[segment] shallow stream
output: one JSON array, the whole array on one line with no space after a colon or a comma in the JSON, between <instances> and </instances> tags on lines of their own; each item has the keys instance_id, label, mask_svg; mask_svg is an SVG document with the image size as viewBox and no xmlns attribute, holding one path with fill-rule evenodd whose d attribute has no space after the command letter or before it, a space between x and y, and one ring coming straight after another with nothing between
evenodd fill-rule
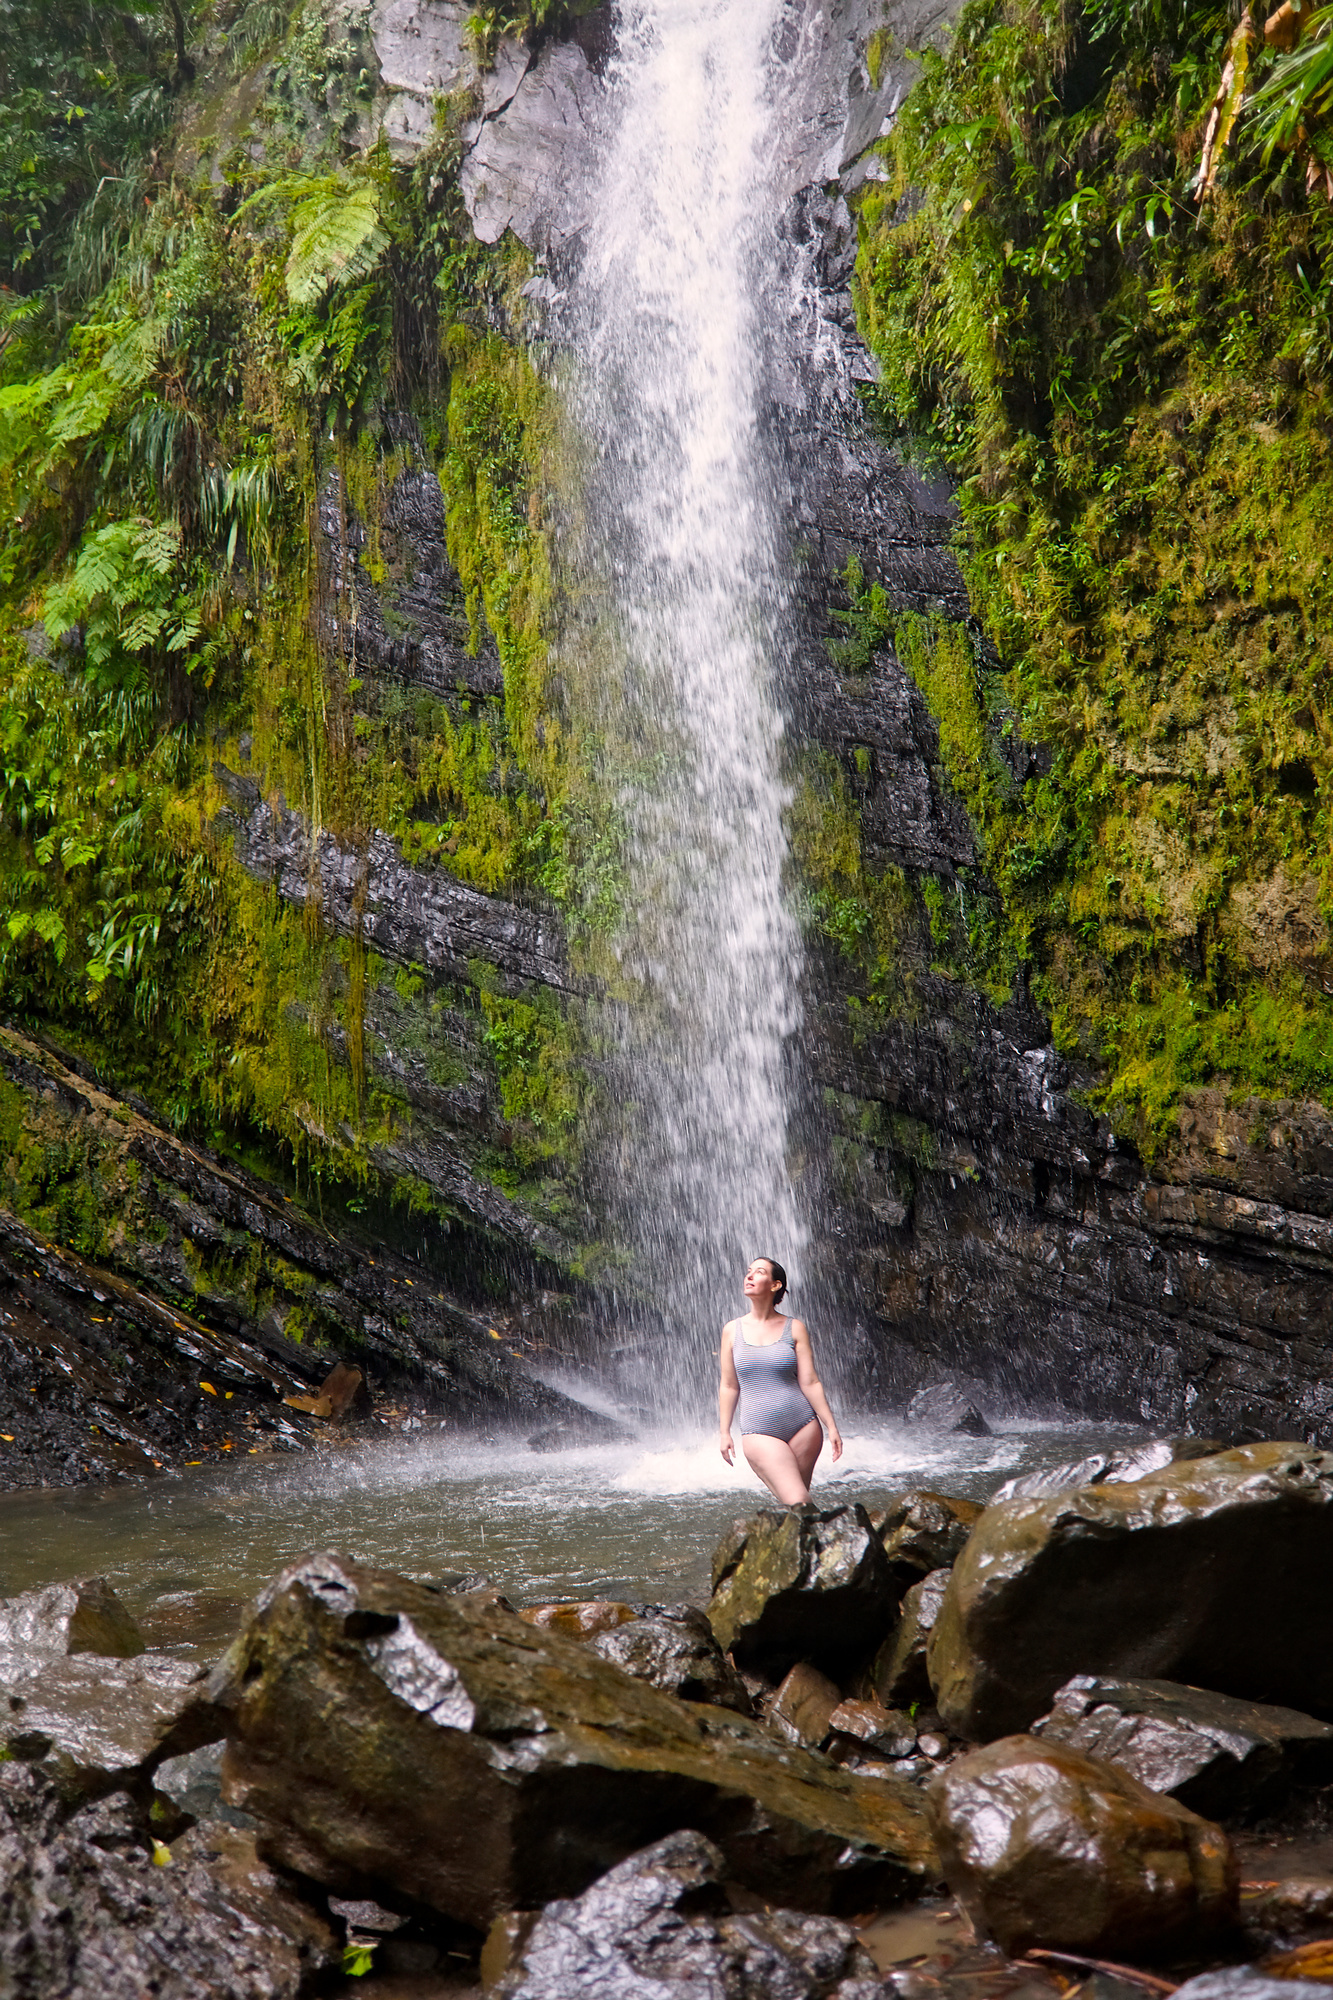
<instances>
[{"instance_id":1,"label":"shallow stream","mask_svg":"<svg viewBox=\"0 0 1333 2000\"><path fill-rule=\"evenodd\" d=\"M538 1455L518 1439L488 1442L429 1430L407 1439L330 1447L315 1454L245 1461L156 1483L46 1490L0 1498L0 1593L8 1595L53 1580L105 1573L143 1623L149 1643L209 1658L235 1630L242 1603L292 1559L323 1547L427 1580L458 1572L484 1571L519 1604L559 1597L612 1596L653 1603L707 1597L711 1551L731 1520L765 1503L765 1493L748 1469L727 1469L711 1436L681 1443L660 1439ZM1018 1472L1082 1457L1093 1449L1138 1441L1142 1434L1125 1428L1017 1423L999 1435L977 1439L901 1427L852 1428L841 1465L817 1471L814 1498L821 1503L858 1499L873 1507L895 1491L916 1485L981 1499Z\"/></svg>"}]
</instances>

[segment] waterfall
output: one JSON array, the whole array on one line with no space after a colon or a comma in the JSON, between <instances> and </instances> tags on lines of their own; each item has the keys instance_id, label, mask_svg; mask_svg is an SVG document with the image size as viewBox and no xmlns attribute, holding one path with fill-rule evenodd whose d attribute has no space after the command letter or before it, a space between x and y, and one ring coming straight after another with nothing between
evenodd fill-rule
<instances>
[{"instance_id":1,"label":"waterfall","mask_svg":"<svg viewBox=\"0 0 1333 2000\"><path fill-rule=\"evenodd\" d=\"M652 1374L661 1406L702 1414L716 1379L717 1329L741 1307L740 1277L752 1256L772 1254L797 1278L804 1233L788 1169L785 1051L799 1020L800 931L784 897L782 723L773 688L789 618L779 473L762 435L767 342L788 309L780 300L769 61L778 0L623 0L598 187L570 301L577 421L589 446L580 570L604 579L604 648L616 663L599 726L614 759L627 833L629 915L617 943L620 977L636 998L619 1033L624 1112L611 1171L622 1228L635 1253L634 1290L655 1299L672 1331Z\"/></svg>"}]
</instances>

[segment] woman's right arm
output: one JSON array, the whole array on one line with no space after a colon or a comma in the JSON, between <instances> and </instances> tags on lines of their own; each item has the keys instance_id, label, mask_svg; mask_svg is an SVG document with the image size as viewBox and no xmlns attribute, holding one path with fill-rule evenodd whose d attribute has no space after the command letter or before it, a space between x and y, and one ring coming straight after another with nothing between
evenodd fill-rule
<instances>
[{"instance_id":1,"label":"woman's right arm","mask_svg":"<svg viewBox=\"0 0 1333 2000\"><path fill-rule=\"evenodd\" d=\"M720 1352L721 1374L719 1393L719 1442L721 1454L729 1465L734 1462L734 1445L730 1428L739 1397L739 1384L732 1352L733 1322L728 1322L723 1326Z\"/></svg>"}]
</instances>

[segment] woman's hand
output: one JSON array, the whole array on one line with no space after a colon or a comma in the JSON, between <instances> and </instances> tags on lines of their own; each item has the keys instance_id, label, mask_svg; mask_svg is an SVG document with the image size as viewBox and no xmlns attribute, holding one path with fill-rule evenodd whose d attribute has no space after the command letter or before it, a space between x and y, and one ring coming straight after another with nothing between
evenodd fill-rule
<instances>
[{"instance_id":1,"label":"woman's hand","mask_svg":"<svg viewBox=\"0 0 1333 2000\"><path fill-rule=\"evenodd\" d=\"M730 1432L725 1431L720 1434L720 1449L722 1457L731 1466L734 1462L734 1456L735 1448Z\"/></svg>"},{"instance_id":2,"label":"woman's hand","mask_svg":"<svg viewBox=\"0 0 1333 2000\"><path fill-rule=\"evenodd\" d=\"M827 1438L830 1448L832 1461L836 1463L841 1458L843 1451L843 1441L835 1425L830 1425L827 1432Z\"/></svg>"}]
</instances>

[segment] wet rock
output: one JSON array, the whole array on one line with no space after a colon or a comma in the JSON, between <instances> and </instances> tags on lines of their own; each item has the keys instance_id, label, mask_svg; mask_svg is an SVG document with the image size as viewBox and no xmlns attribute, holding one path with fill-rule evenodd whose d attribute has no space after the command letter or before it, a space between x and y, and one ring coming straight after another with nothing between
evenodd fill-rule
<instances>
[{"instance_id":1,"label":"wet rock","mask_svg":"<svg viewBox=\"0 0 1333 2000\"><path fill-rule=\"evenodd\" d=\"M1333 1924L1333 1876L1328 1875L1289 1876L1265 1885L1258 1893L1247 1896L1244 1912L1247 1925L1253 1930L1272 1932L1289 1932L1311 1927Z\"/></svg>"},{"instance_id":2,"label":"wet rock","mask_svg":"<svg viewBox=\"0 0 1333 2000\"><path fill-rule=\"evenodd\" d=\"M978 1438L994 1435L991 1428L982 1413L970 1404L955 1423L950 1427L952 1432Z\"/></svg>"},{"instance_id":3,"label":"wet rock","mask_svg":"<svg viewBox=\"0 0 1333 2000\"><path fill-rule=\"evenodd\" d=\"M743 1538L728 1536L726 1562L707 1611L719 1645L743 1668L757 1666L778 1674L797 1661L807 1661L834 1675L868 1658L897 1620L897 1601L887 1557L864 1509L858 1505L821 1509L809 1504L780 1515L765 1511L753 1517Z\"/></svg>"},{"instance_id":4,"label":"wet rock","mask_svg":"<svg viewBox=\"0 0 1333 2000\"><path fill-rule=\"evenodd\" d=\"M848 1749L853 1745L887 1760L909 1756L917 1744L917 1729L910 1716L900 1710L885 1709L878 1701L864 1701L853 1698L840 1702L828 1716L828 1728L835 1740L831 1755Z\"/></svg>"},{"instance_id":5,"label":"wet rock","mask_svg":"<svg viewBox=\"0 0 1333 2000\"><path fill-rule=\"evenodd\" d=\"M731 1915L721 1888L725 1863L717 1848L696 1831L681 1831L620 1863L576 1900L556 1902L543 1911L518 1948L499 1990L504 2000L688 2000L697 1995L744 1995L746 2000L877 2000L881 1991L871 1960L849 1926L826 1917L801 1916L787 1910L740 1916Z\"/></svg>"},{"instance_id":6,"label":"wet rock","mask_svg":"<svg viewBox=\"0 0 1333 2000\"><path fill-rule=\"evenodd\" d=\"M1199 1975L1177 1988L1174 2000L1311 2000L1310 1985L1305 1980L1273 1978L1250 1966L1238 1966Z\"/></svg>"},{"instance_id":7,"label":"wet rock","mask_svg":"<svg viewBox=\"0 0 1333 2000\"><path fill-rule=\"evenodd\" d=\"M831 1715L842 1699L838 1686L810 1664L802 1662L793 1667L783 1679L768 1709L768 1720L771 1726L789 1741L811 1748L818 1748L828 1734Z\"/></svg>"},{"instance_id":8,"label":"wet rock","mask_svg":"<svg viewBox=\"0 0 1333 2000\"><path fill-rule=\"evenodd\" d=\"M559 1602L522 1608L517 1614L524 1622L540 1629L556 1630L573 1639L591 1640L635 1619L638 1615L633 1606L608 1599L573 1602Z\"/></svg>"},{"instance_id":9,"label":"wet rock","mask_svg":"<svg viewBox=\"0 0 1333 2000\"><path fill-rule=\"evenodd\" d=\"M969 1430L969 1419L978 1419L983 1427L980 1431L971 1431L972 1435L990 1435L990 1429L979 1407L987 1398L980 1382L964 1377L930 1384L919 1390L911 1399L906 1414L909 1422L940 1433Z\"/></svg>"},{"instance_id":10,"label":"wet rock","mask_svg":"<svg viewBox=\"0 0 1333 2000\"><path fill-rule=\"evenodd\" d=\"M1033 1735L1066 1743L1084 1754L1118 1764L1154 1792L1168 1793L1203 1816L1214 1818L1264 1811L1278 1804L1293 1783L1321 1784L1333 1781L1333 1728L1304 1714L1163 1681L1113 1679L1086 1675L1073 1677L1057 1694L1050 1713L1033 1725Z\"/></svg>"},{"instance_id":11,"label":"wet rock","mask_svg":"<svg viewBox=\"0 0 1333 2000\"><path fill-rule=\"evenodd\" d=\"M197 1822L216 1820L253 1830L256 1822L223 1800L221 1770L225 1744L218 1739L184 1754L171 1757L158 1764L151 1775L154 1791L162 1798L170 1800L180 1813Z\"/></svg>"},{"instance_id":12,"label":"wet rock","mask_svg":"<svg viewBox=\"0 0 1333 2000\"><path fill-rule=\"evenodd\" d=\"M320 1394L329 1403L329 1414L334 1422L369 1419L373 1414L370 1392L360 1369L339 1361L322 1384Z\"/></svg>"},{"instance_id":13,"label":"wet rock","mask_svg":"<svg viewBox=\"0 0 1333 2000\"><path fill-rule=\"evenodd\" d=\"M64 1658L25 1653L0 1655L0 1746L9 1757L36 1768L69 1795L98 1796L145 1776L161 1758L178 1756L222 1736L225 1721L207 1698L201 1668L170 1656L143 1653L131 1661L90 1656Z\"/></svg>"},{"instance_id":14,"label":"wet rock","mask_svg":"<svg viewBox=\"0 0 1333 2000\"><path fill-rule=\"evenodd\" d=\"M927 1796L947 1881L974 1921L1011 1957L1037 1946L1122 1957L1200 1944L1235 1920L1238 1872L1226 1834L1175 1801L1152 1793L1119 1768L1087 1758L1067 1746L1014 1735L959 1758L935 1779Z\"/></svg>"},{"instance_id":15,"label":"wet rock","mask_svg":"<svg viewBox=\"0 0 1333 2000\"><path fill-rule=\"evenodd\" d=\"M579 1448L592 1443L621 1443L631 1441L634 1434L614 1419L588 1409L559 1423L547 1426L527 1438L528 1448L534 1452L546 1453Z\"/></svg>"},{"instance_id":16,"label":"wet rock","mask_svg":"<svg viewBox=\"0 0 1333 2000\"><path fill-rule=\"evenodd\" d=\"M294 2000L318 1975L336 1966L341 1949L328 1922L256 1854L253 1835L217 1825L190 1830L172 1844L169 1866L154 1865L152 1836L139 1806L122 1792L69 1811L55 1786L28 1765L0 1763L0 1984L8 2000L142 2000Z\"/></svg>"},{"instance_id":17,"label":"wet rock","mask_svg":"<svg viewBox=\"0 0 1333 2000\"><path fill-rule=\"evenodd\" d=\"M1029 1498L1052 1494L1075 1487L1104 1483L1131 1483L1169 1465L1215 1455L1227 1448L1218 1440L1187 1438L1155 1440L1125 1452L1103 1452L1091 1454L1080 1460L1024 1474L1002 1484L991 1497L991 1506L1013 1498Z\"/></svg>"},{"instance_id":18,"label":"wet rock","mask_svg":"<svg viewBox=\"0 0 1333 2000\"><path fill-rule=\"evenodd\" d=\"M752 1701L743 1681L718 1647L705 1613L693 1606L681 1605L623 1623L593 1639L591 1648L626 1672L684 1700L705 1702L749 1716L752 1711Z\"/></svg>"},{"instance_id":19,"label":"wet rock","mask_svg":"<svg viewBox=\"0 0 1333 2000\"><path fill-rule=\"evenodd\" d=\"M0 1651L35 1651L67 1655L91 1654L126 1659L144 1652L144 1638L130 1613L104 1576L64 1584L55 1584L0 1601Z\"/></svg>"},{"instance_id":20,"label":"wet rock","mask_svg":"<svg viewBox=\"0 0 1333 2000\"><path fill-rule=\"evenodd\" d=\"M871 1684L877 1697L887 1708L925 1702L932 1697L927 1665L927 1652L930 1636L948 1587L951 1570L944 1567L931 1573L907 1591L902 1601L900 1622L877 1654L871 1673Z\"/></svg>"},{"instance_id":21,"label":"wet rock","mask_svg":"<svg viewBox=\"0 0 1333 2000\"><path fill-rule=\"evenodd\" d=\"M407 1897L481 1929L499 1912L578 1892L630 1852L684 1825L699 1827L723 1847L730 1876L772 1900L804 1907L864 1907L893 1896L936 1864L919 1799L906 1785L860 1780L794 1748L779 1746L761 1726L722 1710L684 1703L622 1673L583 1644L534 1627L482 1597L450 1596L397 1576L325 1555L305 1559L271 1585L211 1685L231 1716L224 1779L227 1799L265 1824L265 1853L342 1894Z\"/></svg>"},{"instance_id":22,"label":"wet rock","mask_svg":"<svg viewBox=\"0 0 1333 2000\"><path fill-rule=\"evenodd\" d=\"M929 1673L942 1719L963 1736L983 1740L1027 1725L1048 1709L1057 1689L1076 1672L1169 1679L1318 1713L1333 1710L1333 1598L1309 1584L1333 1564L1333 1454L1268 1442L1160 1470L1135 1483L1093 1485L1046 1497L1012 1500L986 1510L954 1568L928 1644Z\"/></svg>"},{"instance_id":23,"label":"wet rock","mask_svg":"<svg viewBox=\"0 0 1333 2000\"><path fill-rule=\"evenodd\" d=\"M871 1509L869 1515L895 1571L902 1573L904 1589L917 1578L951 1566L962 1550L971 1531L984 1510L980 1503L927 1490L914 1490L895 1497L883 1510Z\"/></svg>"}]
</instances>

